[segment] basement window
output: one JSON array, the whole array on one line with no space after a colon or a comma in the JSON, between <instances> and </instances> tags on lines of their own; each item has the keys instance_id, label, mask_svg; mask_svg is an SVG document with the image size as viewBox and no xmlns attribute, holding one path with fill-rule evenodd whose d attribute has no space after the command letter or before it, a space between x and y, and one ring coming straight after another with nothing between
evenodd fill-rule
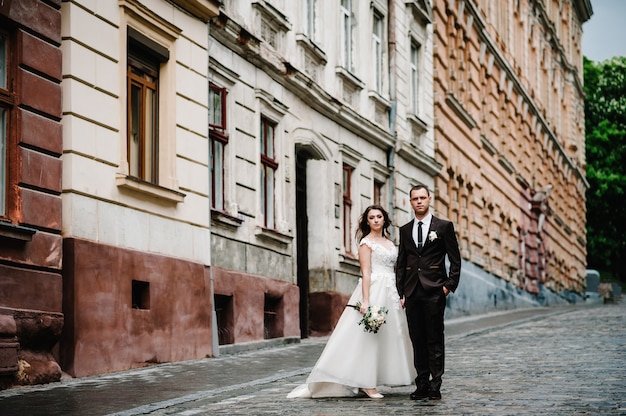
<instances>
[{"instance_id":1,"label":"basement window","mask_svg":"<svg viewBox=\"0 0 626 416\"><path fill-rule=\"evenodd\" d=\"M284 323L282 317L282 297L274 297L265 293L264 310L264 339L278 338L283 336L284 328Z\"/></svg>"},{"instance_id":2,"label":"basement window","mask_svg":"<svg viewBox=\"0 0 626 416\"><path fill-rule=\"evenodd\" d=\"M147 282L136 280L132 280L132 309L143 309L150 310L150 293L149 282Z\"/></svg>"},{"instance_id":3,"label":"basement window","mask_svg":"<svg viewBox=\"0 0 626 416\"><path fill-rule=\"evenodd\" d=\"M214 299L218 331L218 341L219 345L234 344L234 323L233 300L233 296L221 295L215 294Z\"/></svg>"}]
</instances>

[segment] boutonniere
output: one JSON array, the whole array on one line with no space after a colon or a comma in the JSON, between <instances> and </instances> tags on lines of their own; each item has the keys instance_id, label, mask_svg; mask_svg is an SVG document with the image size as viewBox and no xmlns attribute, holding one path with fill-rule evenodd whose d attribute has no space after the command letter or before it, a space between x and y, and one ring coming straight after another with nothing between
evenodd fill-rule
<instances>
[{"instance_id":1,"label":"boutonniere","mask_svg":"<svg viewBox=\"0 0 626 416\"><path fill-rule=\"evenodd\" d=\"M429 241L431 242L438 238L436 231L431 231L428 236Z\"/></svg>"}]
</instances>

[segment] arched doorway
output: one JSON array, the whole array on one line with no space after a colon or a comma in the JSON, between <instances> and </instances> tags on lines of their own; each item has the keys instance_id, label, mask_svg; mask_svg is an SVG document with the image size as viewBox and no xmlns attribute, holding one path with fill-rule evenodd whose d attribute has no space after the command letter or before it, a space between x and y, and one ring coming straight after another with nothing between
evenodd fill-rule
<instances>
[{"instance_id":1,"label":"arched doorway","mask_svg":"<svg viewBox=\"0 0 626 416\"><path fill-rule=\"evenodd\" d=\"M308 195L312 178L307 175L307 169L310 161L315 160L323 161L328 159L322 150L316 143L320 139L313 131L302 129L297 132L308 140L296 141L295 151L296 197L296 239L297 283L300 290L299 310L301 338L308 338L310 333L310 303L309 298L310 292L309 269L309 214L314 207L310 207L306 200L311 201L311 196Z\"/></svg>"}]
</instances>

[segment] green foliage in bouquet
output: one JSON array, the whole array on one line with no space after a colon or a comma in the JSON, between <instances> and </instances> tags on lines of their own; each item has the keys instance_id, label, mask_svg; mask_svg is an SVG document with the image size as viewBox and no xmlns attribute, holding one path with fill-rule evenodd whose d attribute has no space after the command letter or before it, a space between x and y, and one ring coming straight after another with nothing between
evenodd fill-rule
<instances>
[{"instance_id":1,"label":"green foliage in bouquet","mask_svg":"<svg viewBox=\"0 0 626 416\"><path fill-rule=\"evenodd\" d=\"M366 312L358 323L358 325L363 325L365 332L377 333L382 325L386 322L386 318L388 311L387 307L381 306L377 306L369 306ZM348 304L347 306L359 311L361 307L361 302L357 302L356 305L352 305Z\"/></svg>"}]
</instances>

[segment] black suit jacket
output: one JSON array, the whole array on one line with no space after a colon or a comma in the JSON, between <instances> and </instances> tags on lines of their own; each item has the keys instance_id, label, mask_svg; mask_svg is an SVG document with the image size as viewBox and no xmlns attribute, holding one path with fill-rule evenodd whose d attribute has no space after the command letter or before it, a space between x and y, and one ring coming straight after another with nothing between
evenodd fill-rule
<instances>
[{"instance_id":1,"label":"black suit jacket","mask_svg":"<svg viewBox=\"0 0 626 416\"><path fill-rule=\"evenodd\" d=\"M424 295L435 295L443 291L443 285L453 293L456 289L459 283L461 264L461 258L453 223L433 216L431 222L429 230L424 235L425 243L420 251L412 237L412 231L414 219L400 228L398 256L396 266L396 283L398 292L401 298L404 296L409 297L415 290L419 281L423 289ZM450 263L449 272L445 267L445 258L447 254Z\"/></svg>"}]
</instances>

